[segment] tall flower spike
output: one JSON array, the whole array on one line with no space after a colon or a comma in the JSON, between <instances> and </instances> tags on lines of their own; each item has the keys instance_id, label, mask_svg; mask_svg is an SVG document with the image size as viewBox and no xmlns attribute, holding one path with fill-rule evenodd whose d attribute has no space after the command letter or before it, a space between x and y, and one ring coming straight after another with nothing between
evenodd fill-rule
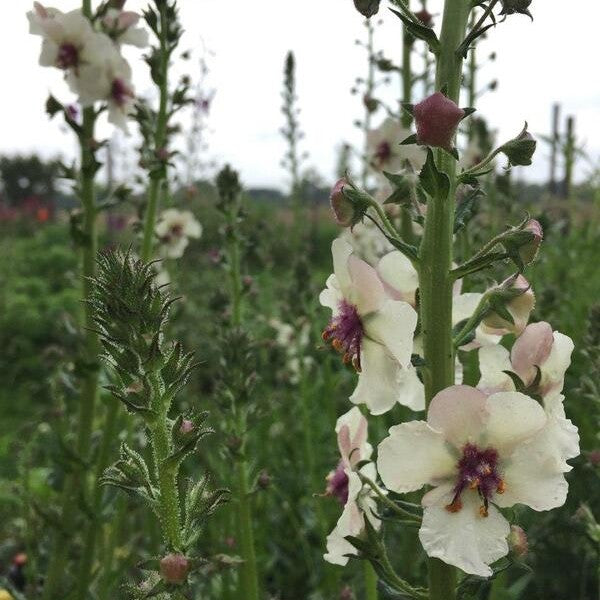
<instances>
[{"instance_id":1,"label":"tall flower spike","mask_svg":"<svg viewBox=\"0 0 600 600\"><path fill-rule=\"evenodd\" d=\"M503 508L523 503L538 511L549 510L564 504L568 487L561 467L554 459L554 448L546 433L548 419L542 407L534 400L518 392L502 392L488 396L470 386L452 386L436 394L429 407L427 421L414 421L391 427L389 436L379 445L377 467L386 489L399 493L415 491L428 484L435 487L423 496L424 515L418 537L428 555L458 567L467 573L486 577L493 574L489 565L508 553L507 537L510 532L510 525L494 505Z\"/></svg>"},{"instance_id":2,"label":"tall flower spike","mask_svg":"<svg viewBox=\"0 0 600 600\"><path fill-rule=\"evenodd\" d=\"M457 106L453 101L440 92L436 92L413 107L413 113L416 125L418 143L427 146L441 148L452 152L454 139L458 125L465 116L465 111Z\"/></svg>"}]
</instances>

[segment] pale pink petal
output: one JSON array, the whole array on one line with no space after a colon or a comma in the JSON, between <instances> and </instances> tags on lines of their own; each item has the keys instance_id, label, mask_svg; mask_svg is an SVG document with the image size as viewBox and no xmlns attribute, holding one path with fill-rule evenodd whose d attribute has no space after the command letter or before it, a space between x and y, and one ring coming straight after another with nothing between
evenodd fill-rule
<instances>
[{"instance_id":1,"label":"pale pink petal","mask_svg":"<svg viewBox=\"0 0 600 600\"><path fill-rule=\"evenodd\" d=\"M377 269L379 276L383 282L386 290L392 299L407 301L413 306L415 302L415 292L419 286L418 273L408 258L398 251L394 251L385 255L379 262Z\"/></svg>"},{"instance_id":2,"label":"pale pink petal","mask_svg":"<svg viewBox=\"0 0 600 600\"><path fill-rule=\"evenodd\" d=\"M332 252L334 271L340 290L345 298L349 298L351 291L351 285L352 283L348 267L349 259L353 251L351 246L346 242L338 238L332 242Z\"/></svg>"},{"instance_id":3,"label":"pale pink petal","mask_svg":"<svg viewBox=\"0 0 600 600\"><path fill-rule=\"evenodd\" d=\"M554 341L552 328L547 322L540 322L528 325L523 332L515 342L511 351L511 358L513 369L527 385L535 378L536 372L535 366L541 367L550 354Z\"/></svg>"},{"instance_id":4,"label":"pale pink petal","mask_svg":"<svg viewBox=\"0 0 600 600\"><path fill-rule=\"evenodd\" d=\"M355 407L337 419L335 430L338 436L338 445L342 459L346 464L350 466L355 464L359 461L369 458L370 454L367 450L368 423L358 407Z\"/></svg>"},{"instance_id":5,"label":"pale pink petal","mask_svg":"<svg viewBox=\"0 0 600 600\"><path fill-rule=\"evenodd\" d=\"M456 458L450 454L442 434L434 430L425 421L412 421L392 427L389 431L390 435L382 441L378 448L377 468L385 487L391 491L404 493L417 490L427 484L434 484L454 473Z\"/></svg>"},{"instance_id":6,"label":"pale pink petal","mask_svg":"<svg viewBox=\"0 0 600 600\"><path fill-rule=\"evenodd\" d=\"M468 441L477 441L480 435L487 416L486 405L486 396L480 391L472 387L464 385L456 385L445 389L438 393L432 400L429 407L427 421L432 428L443 433L446 439L459 449Z\"/></svg>"},{"instance_id":7,"label":"pale pink petal","mask_svg":"<svg viewBox=\"0 0 600 600\"><path fill-rule=\"evenodd\" d=\"M486 394L492 394L501 391L514 391L514 385L510 377L504 372L505 370L512 371L512 366L508 350L501 345L482 347L479 351L479 368L481 376L476 387Z\"/></svg>"}]
</instances>

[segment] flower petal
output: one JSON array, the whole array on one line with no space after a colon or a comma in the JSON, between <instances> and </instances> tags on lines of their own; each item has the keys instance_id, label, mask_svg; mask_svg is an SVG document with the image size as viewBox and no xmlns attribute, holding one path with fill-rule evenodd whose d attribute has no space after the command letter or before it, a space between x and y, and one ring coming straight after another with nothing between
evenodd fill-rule
<instances>
[{"instance_id":1,"label":"flower petal","mask_svg":"<svg viewBox=\"0 0 600 600\"><path fill-rule=\"evenodd\" d=\"M341 239L337 238L332 243L332 252L334 271L341 293L345 298L349 298L351 290L351 278L348 267L349 259L353 251L351 245Z\"/></svg>"},{"instance_id":2,"label":"flower petal","mask_svg":"<svg viewBox=\"0 0 600 600\"><path fill-rule=\"evenodd\" d=\"M348 260L348 268L352 284L352 291L349 300L354 304L361 315L367 315L379 309L386 297L382 283L373 267L355 256L351 255Z\"/></svg>"},{"instance_id":3,"label":"flower petal","mask_svg":"<svg viewBox=\"0 0 600 600\"><path fill-rule=\"evenodd\" d=\"M500 345L482 347L479 351L479 368L481 376L476 387L488 395L500 391L514 391L514 385L510 377L503 372L506 370L512 371L512 366L509 353L507 349Z\"/></svg>"},{"instance_id":4,"label":"flower petal","mask_svg":"<svg viewBox=\"0 0 600 600\"><path fill-rule=\"evenodd\" d=\"M381 442L378 448L378 454L377 465L380 476L386 488L392 491L404 493L417 490L426 484L433 484L453 473L456 461L449 451L442 434L434 430L424 421L412 421L392 427L389 431L390 435Z\"/></svg>"},{"instance_id":5,"label":"flower petal","mask_svg":"<svg viewBox=\"0 0 600 600\"><path fill-rule=\"evenodd\" d=\"M482 517L479 511L481 503L476 493L471 491L464 493L462 499L463 505L461 510L451 513L444 507L452 501L452 490L445 495L439 495L437 503L425 507L422 524L419 533L419 538L428 556L438 558L448 564L454 565L467 573L484 577L492 576L492 571L488 565L506 555L509 549L506 539L510 531L510 525L502 515L494 506L489 506L488 517Z\"/></svg>"},{"instance_id":6,"label":"flower petal","mask_svg":"<svg viewBox=\"0 0 600 600\"><path fill-rule=\"evenodd\" d=\"M379 262L377 267L377 271L386 288L390 295L393 299L402 300L414 304L416 291L419 286L418 273L408 258L398 251L394 251L385 255Z\"/></svg>"},{"instance_id":7,"label":"flower petal","mask_svg":"<svg viewBox=\"0 0 600 600\"><path fill-rule=\"evenodd\" d=\"M461 448L467 441L476 441L479 437L486 419L486 396L480 391L472 387L464 385L456 385L445 389L438 393L432 400L429 407L427 421L432 428L443 433L446 439L456 447Z\"/></svg>"},{"instance_id":8,"label":"flower petal","mask_svg":"<svg viewBox=\"0 0 600 600\"><path fill-rule=\"evenodd\" d=\"M546 435L548 431L544 430L530 442L520 445L513 453L503 470L503 479L505 483L505 490L503 494L496 494L493 499L494 503L501 507L509 507L515 504L524 504L537 511L549 510L564 504L568 490L568 485L560 467L557 463L553 437Z\"/></svg>"},{"instance_id":9,"label":"flower petal","mask_svg":"<svg viewBox=\"0 0 600 600\"><path fill-rule=\"evenodd\" d=\"M398 385L401 369L400 365L387 351L384 346L367 338L363 338L361 346L361 370L356 388L350 397L350 401L356 404L365 404L373 415L380 415L391 409L400 398Z\"/></svg>"},{"instance_id":10,"label":"flower petal","mask_svg":"<svg viewBox=\"0 0 600 600\"><path fill-rule=\"evenodd\" d=\"M519 444L536 435L546 424L547 418L543 408L537 401L519 392L498 392L488 397L486 401L486 407L488 415L485 427L486 442L502 453L510 452Z\"/></svg>"},{"instance_id":11,"label":"flower petal","mask_svg":"<svg viewBox=\"0 0 600 600\"><path fill-rule=\"evenodd\" d=\"M321 293L319 297L320 304L323 306L331 309L334 316L338 313L340 303L343 299L337 278L333 273L327 278L326 287Z\"/></svg>"},{"instance_id":12,"label":"flower petal","mask_svg":"<svg viewBox=\"0 0 600 600\"><path fill-rule=\"evenodd\" d=\"M400 301L386 300L378 311L363 320L366 336L383 344L402 367L407 368L410 364L413 346L413 337L417 322L417 313L408 303Z\"/></svg>"},{"instance_id":13,"label":"flower petal","mask_svg":"<svg viewBox=\"0 0 600 600\"><path fill-rule=\"evenodd\" d=\"M514 344L511 351L511 358L513 369L521 378L526 383L532 382L536 375L535 366L541 367L544 362L548 359L554 342L552 327L547 322L539 322L528 325L523 332L517 339Z\"/></svg>"},{"instance_id":14,"label":"flower petal","mask_svg":"<svg viewBox=\"0 0 600 600\"><path fill-rule=\"evenodd\" d=\"M342 459L348 465L353 465L362 460L369 458L371 451L371 446L367 443L368 429L368 423L358 407L353 407L350 411L339 417L336 423L335 431L338 435L338 445Z\"/></svg>"},{"instance_id":15,"label":"flower petal","mask_svg":"<svg viewBox=\"0 0 600 600\"><path fill-rule=\"evenodd\" d=\"M553 337L554 343L547 359L543 364L541 368L542 372L542 378L540 384L544 396L550 392L560 393L564 385L564 376L570 364L574 345L571 338L559 332L554 332Z\"/></svg>"}]
</instances>

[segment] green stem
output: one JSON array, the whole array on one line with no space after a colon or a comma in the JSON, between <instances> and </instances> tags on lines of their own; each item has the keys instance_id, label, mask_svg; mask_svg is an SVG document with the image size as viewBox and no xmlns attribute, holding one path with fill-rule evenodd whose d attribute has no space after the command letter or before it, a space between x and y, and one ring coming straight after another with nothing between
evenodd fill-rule
<instances>
[{"instance_id":1,"label":"green stem","mask_svg":"<svg viewBox=\"0 0 600 600\"><path fill-rule=\"evenodd\" d=\"M93 146L96 115L92 106L83 110L83 119L80 139L81 161L80 184L80 197L83 209L83 230L84 244L82 250L82 299L86 300L91 296L92 280L95 274L95 260L97 248L96 213L94 180L95 176ZM92 307L86 302L84 306L84 327L83 360L86 370L81 383L81 398L79 406L78 427L76 447L77 454L85 464L89 464L92 432L98 393L98 358L99 344L97 334L93 331L94 326ZM62 529L57 535L47 572L43 598L49 600L56 597L60 592L65 571L69 545L64 535L70 535L74 526L78 503L86 487L85 471L80 467L76 467L76 471L67 476L62 496ZM83 0L83 13L90 17L91 9L89 0ZM89 548L89 553L93 559L94 548Z\"/></svg>"},{"instance_id":2,"label":"green stem","mask_svg":"<svg viewBox=\"0 0 600 600\"><path fill-rule=\"evenodd\" d=\"M362 482L368 485L375 493L381 502L386 506L403 517L407 517L416 522L420 522L420 518L416 515L398 505L387 497L376 484L369 478L359 473L358 474Z\"/></svg>"},{"instance_id":3,"label":"green stem","mask_svg":"<svg viewBox=\"0 0 600 600\"><path fill-rule=\"evenodd\" d=\"M237 499L236 497L238 533L240 538L242 557L244 561L241 569L242 573L243 597L248 600L259 600L258 572L256 559L248 471L248 467L245 452L246 430L246 415L244 407L234 406L236 417L236 432L241 441L241 448L236 460ZM229 225L232 230L232 236L229 248L229 261L231 292L231 324L233 328L239 328L242 323L242 288L239 241L236 230L239 210L237 203L232 208L229 215Z\"/></svg>"},{"instance_id":4,"label":"green stem","mask_svg":"<svg viewBox=\"0 0 600 600\"><path fill-rule=\"evenodd\" d=\"M378 600L377 579L377 575L374 570L372 566L367 560L363 561L364 567L365 596L366 600Z\"/></svg>"},{"instance_id":5,"label":"green stem","mask_svg":"<svg viewBox=\"0 0 600 600\"><path fill-rule=\"evenodd\" d=\"M368 31L367 49L368 57L368 71L366 83L366 89L365 94L368 99L370 99L374 89L374 81L375 73L373 61L373 40L374 28L369 19L366 24ZM362 187L366 189L369 172L368 145L367 139L371 124L371 115L368 105L365 108L365 116L363 126L365 153L362 176Z\"/></svg>"},{"instance_id":6,"label":"green stem","mask_svg":"<svg viewBox=\"0 0 600 600\"><path fill-rule=\"evenodd\" d=\"M161 82L159 88L159 107L157 115L157 122L154 140L154 147L157 152L164 151L167 139L168 111L168 78L169 56L167 35L168 31L168 20L166 14L166 3L161 3L160 14L160 62ZM144 261L152 259L152 253L155 230L155 225L160 195L161 185L166 179L166 160L163 168L151 174L148 191L148 201L145 216L141 256Z\"/></svg>"},{"instance_id":7,"label":"green stem","mask_svg":"<svg viewBox=\"0 0 600 600\"><path fill-rule=\"evenodd\" d=\"M424 370L424 381L427 405L438 392L454 384L455 370L455 359L452 335L452 323L453 279L451 275L453 252L453 231L455 200L457 183L455 159L446 152L437 151L437 165L450 179L450 192L447 198L435 197L430 199L420 253L420 286L421 316L424 345L424 358L427 366ZM436 90L447 85L447 96L455 102L459 103L462 63L462 58L456 51L464 38L471 5L470 0L445 0L436 75ZM455 600L455 568L431 557L428 561L430 600Z\"/></svg>"}]
</instances>

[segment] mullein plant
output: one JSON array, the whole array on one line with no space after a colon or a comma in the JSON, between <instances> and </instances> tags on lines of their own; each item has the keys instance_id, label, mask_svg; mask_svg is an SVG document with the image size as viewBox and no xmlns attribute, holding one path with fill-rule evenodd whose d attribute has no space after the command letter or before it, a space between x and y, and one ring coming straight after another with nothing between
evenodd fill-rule
<instances>
[{"instance_id":1,"label":"mullein plant","mask_svg":"<svg viewBox=\"0 0 600 600\"><path fill-rule=\"evenodd\" d=\"M296 63L294 54L290 51L286 56L284 67L284 84L282 94L283 103L282 112L285 118L285 124L280 131L286 143L287 148L281 163L288 173L290 182L290 197L294 211L295 227L299 227L301 223L300 211L302 207L302 183L301 170L302 164L308 156L306 152L301 152L299 146L304 134L301 129L299 119L300 110L298 106L298 97L296 91Z\"/></svg>"},{"instance_id":2,"label":"mullein plant","mask_svg":"<svg viewBox=\"0 0 600 600\"><path fill-rule=\"evenodd\" d=\"M228 323L221 338L222 352L221 366L223 371L218 388L218 394L223 406L223 424L227 428L228 438L227 443L228 459L234 466L232 493L232 505L235 511L235 521L242 563L236 597L252 600L257 600L261 597L255 545L253 510L253 493L254 489L248 445L249 431L257 414L257 406L252 394L256 378L253 359L256 349L244 325L245 318L244 295L250 290L242 273L245 241L242 229L244 213L242 190L237 172L226 165L218 174L216 182L218 193L217 208L223 217L224 223L222 228L224 247L222 265L227 276L229 290Z\"/></svg>"},{"instance_id":3,"label":"mullein plant","mask_svg":"<svg viewBox=\"0 0 600 600\"><path fill-rule=\"evenodd\" d=\"M179 473L184 460L199 449L200 443L211 430L205 426L208 413L193 407L189 413L179 414L173 410L176 397L185 386L195 366L192 354L184 351L180 343L168 341L165 336L171 306L176 301L157 285L153 265L118 251L109 251L98 255L98 272L92 283L92 293L88 302L103 350L102 358L108 365L112 382L106 387L136 419L146 435L152 450L151 461L125 441L121 445L118 460L104 471L100 482L119 488L141 500L147 509L159 522L165 549L160 556L145 560L140 564L147 576L141 584L126 586L133 598L163 597L170 598L185 598L190 591L194 572L199 571L203 577L214 562L224 563L223 557L213 559L199 553L200 539L208 517L228 499L228 491L210 488L208 474L196 481L179 482Z\"/></svg>"},{"instance_id":4,"label":"mullein plant","mask_svg":"<svg viewBox=\"0 0 600 600\"><path fill-rule=\"evenodd\" d=\"M370 561L379 577L381 589L415 599L448 600L474 593L513 562L525 546L523 534L510 507L521 504L542 512L561 506L566 501L568 461L579 454L578 429L566 418L562 390L573 347L572 341L545 322L528 324L535 302L535 295L523 272L535 261L544 236L539 222L528 217L492 238L475 254L458 265L453 263L454 234L468 226L470 213L456 200L466 189L477 189L495 157L503 155L510 166L529 165L537 143L526 129L468 169L459 168L455 139L459 124L474 111L459 107L463 61L472 43L503 16L529 13L529 0L508 0L477 3L484 13L468 28L473 3L462 0L445 0L440 34L424 26L403 0L394 0L396 12L412 35L426 42L436 61L436 91L415 105L404 105L414 119L416 133L402 141L402 146L418 145L426 156L417 179L418 195L424 202L414 217L424 230L418 244L408 243L387 216L377 200L346 177L332 189L331 204L337 223L349 228L368 218L395 249L374 265L362 260L344 240L335 240L332 246L334 271L319 299L333 314L322 336L357 374L357 385L349 400L358 406L339 418L336 428L341 459L328 478L328 493L339 499L343 512L327 540L326 561L345 566L352 557ZM428 587L422 587L399 576L386 550L386 541L403 527L416 529L428 562ZM398 403L426 413L426 418L395 424L378 446L375 459L369 442L367 413L380 416ZM512 274L481 293L461 293L461 280L484 270L499 277L502 269ZM458 351L477 352L481 376L476 386L463 385ZM404 501L400 495L424 489L420 504ZM378 2L356 2L359 8L374 15ZM403 186L402 176L396 177L396 187Z\"/></svg>"},{"instance_id":5,"label":"mullein plant","mask_svg":"<svg viewBox=\"0 0 600 600\"><path fill-rule=\"evenodd\" d=\"M121 52L122 46L128 44L143 48L147 43L147 32L139 26L139 14L122 9L124 2L115 0L102 1L94 11L91 0L83 0L81 8L65 12L34 2L33 10L27 14L31 33L42 38L39 65L61 70L70 91L77 95L77 104L65 104L51 95L45 107L50 116L61 115L79 142L80 154L78 166L64 167L64 176L73 180L76 193L81 202L81 208L71 215L71 235L81 254L82 296L84 303L82 344L78 364L80 399L74 446L69 450L71 467L64 481L62 505L58 512L61 525L49 556L47 571L43 586L43 598L55 598L71 590L74 598L81 599L88 597L100 519L95 517L85 519L82 525L84 532L83 548L78 552L77 564L70 563L70 549L64 536L80 526L79 507L85 506L85 515L97 515L102 501L102 494L98 480L109 459L111 438L114 434L116 415L115 405L108 402L99 449L94 448L92 442L98 407L100 367L98 358L99 342L93 326L93 314L88 302L92 293L91 281L95 274L95 258L97 246L96 216L111 202L97 203L95 183L101 165L97 157L98 149L104 144L95 138L96 122L105 112L110 123L126 131L134 104L135 94L131 79L131 69Z\"/></svg>"}]
</instances>

